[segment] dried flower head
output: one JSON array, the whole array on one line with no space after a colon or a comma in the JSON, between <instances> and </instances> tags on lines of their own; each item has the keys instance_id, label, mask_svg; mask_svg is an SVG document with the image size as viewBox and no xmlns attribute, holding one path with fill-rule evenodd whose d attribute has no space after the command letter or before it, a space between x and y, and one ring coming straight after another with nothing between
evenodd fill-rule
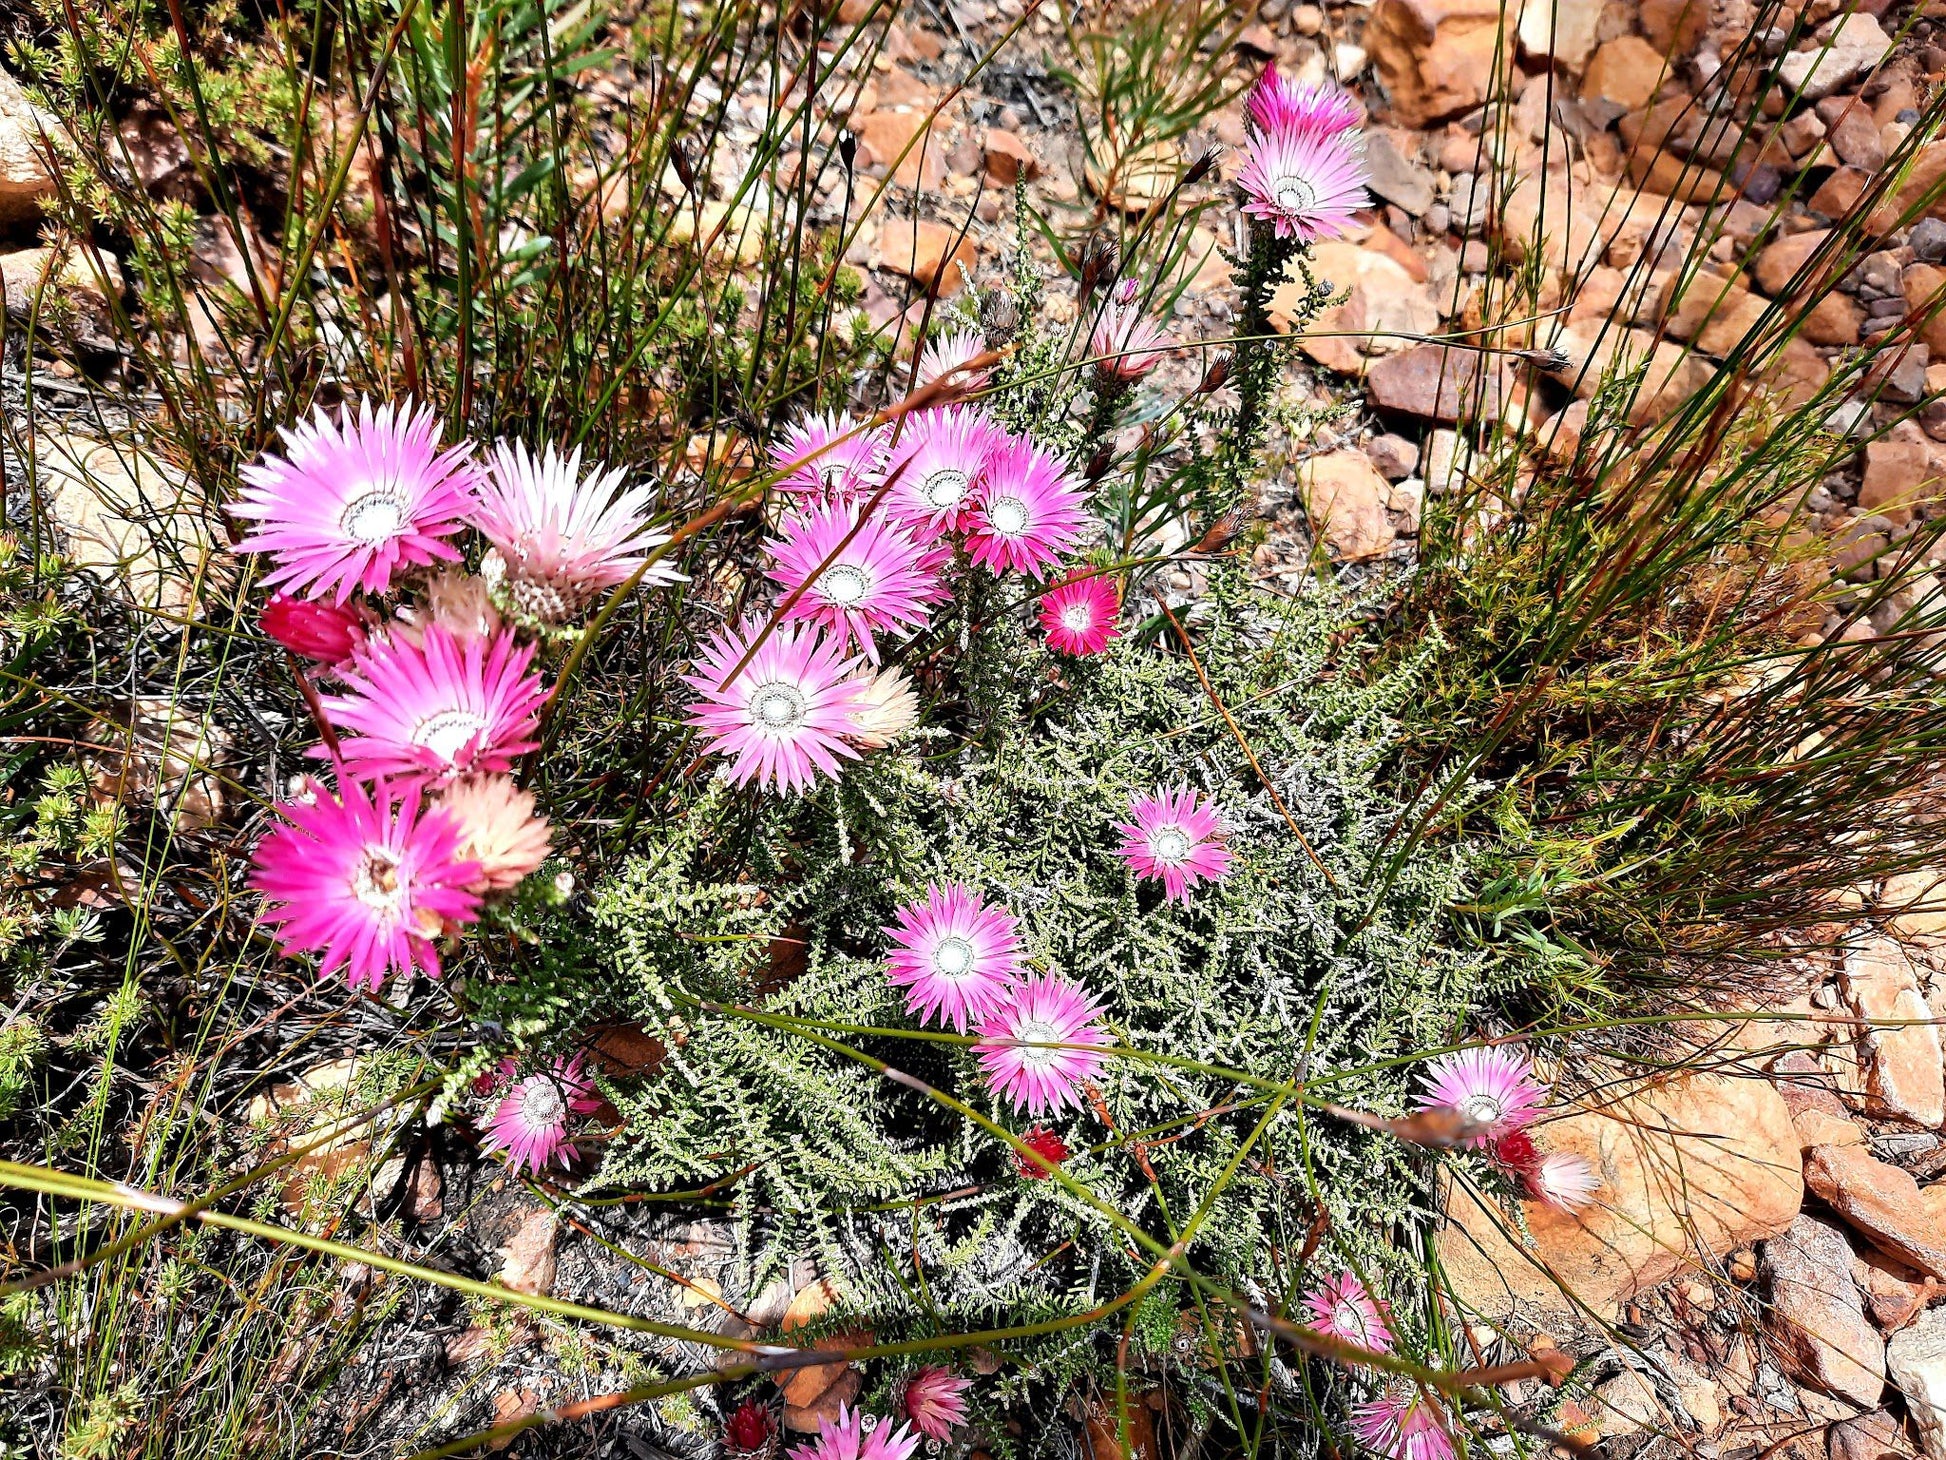
<instances>
[{"instance_id":1,"label":"dried flower head","mask_svg":"<svg viewBox=\"0 0 1946 1460\"><path fill-rule=\"evenodd\" d=\"M858 748L865 750L881 749L891 744L917 723L920 711L919 700L909 677L898 668L884 668L875 673L861 673L854 676L857 689L844 737Z\"/></svg>"},{"instance_id":2,"label":"dried flower head","mask_svg":"<svg viewBox=\"0 0 1946 1460\"><path fill-rule=\"evenodd\" d=\"M1572 1213L1583 1209L1592 1203L1602 1183L1591 1162L1578 1154L1553 1152L1541 1158L1529 1171L1526 1182L1531 1195L1556 1210Z\"/></svg>"},{"instance_id":3,"label":"dried flower head","mask_svg":"<svg viewBox=\"0 0 1946 1460\"><path fill-rule=\"evenodd\" d=\"M966 371L961 368L987 350L987 342L979 332L968 329L958 329L934 338L919 355L914 386L921 388L957 370L950 384L965 390L977 390L988 382L991 372L986 369Z\"/></svg>"},{"instance_id":4,"label":"dried flower head","mask_svg":"<svg viewBox=\"0 0 1946 1460\"><path fill-rule=\"evenodd\" d=\"M504 891L517 885L542 865L549 851L551 834L547 819L537 814L534 795L519 788L509 776L475 776L453 782L443 793L440 804L459 821L463 855L478 864L479 874L472 886L478 892Z\"/></svg>"}]
</instances>

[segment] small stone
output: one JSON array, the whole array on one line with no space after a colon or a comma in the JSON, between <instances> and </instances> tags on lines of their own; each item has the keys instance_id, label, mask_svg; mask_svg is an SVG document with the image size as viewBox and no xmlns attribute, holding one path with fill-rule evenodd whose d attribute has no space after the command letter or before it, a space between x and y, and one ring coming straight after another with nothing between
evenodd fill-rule
<instances>
[{"instance_id":1,"label":"small stone","mask_svg":"<svg viewBox=\"0 0 1946 1460\"><path fill-rule=\"evenodd\" d=\"M1839 1230L1801 1212L1785 1233L1766 1243L1762 1269L1770 1290L1770 1331L1780 1361L1795 1377L1865 1406L1876 1405L1885 1385L1884 1342L1866 1316L1863 1301L1850 1274L1852 1253Z\"/></svg>"},{"instance_id":2,"label":"small stone","mask_svg":"<svg viewBox=\"0 0 1946 1460\"><path fill-rule=\"evenodd\" d=\"M1398 536L1385 510L1389 496L1388 483L1361 451L1343 450L1309 458L1298 471L1308 516L1335 557L1347 561L1362 561L1384 554Z\"/></svg>"},{"instance_id":3,"label":"small stone","mask_svg":"<svg viewBox=\"0 0 1946 1460\"><path fill-rule=\"evenodd\" d=\"M55 181L42 153L40 138L58 136L59 125L55 118L30 102L20 85L4 71L0 69L0 226L36 223L44 216L40 203L55 196Z\"/></svg>"},{"instance_id":4,"label":"small stone","mask_svg":"<svg viewBox=\"0 0 1946 1460\"><path fill-rule=\"evenodd\" d=\"M204 190L187 149L167 111L151 103L137 102L119 124L120 141L139 184L153 196L194 206L201 198Z\"/></svg>"},{"instance_id":5,"label":"small stone","mask_svg":"<svg viewBox=\"0 0 1946 1460\"><path fill-rule=\"evenodd\" d=\"M1911 226L1908 236L1908 243L1917 261L1933 264L1946 263L1946 221L1933 217L1923 217Z\"/></svg>"},{"instance_id":6,"label":"small stone","mask_svg":"<svg viewBox=\"0 0 1946 1460\"><path fill-rule=\"evenodd\" d=\"M192 480L138 442L106 443L78 435L46 431L37 439L32 470L70 557L85 570L111 583L123 598L137 608L175 612L187 611L218 558L209 524L199 510L200 496Z\"/></svg>"},{"instance_id":7,"label":"small stone","mask_svg":"<svg viewBox=\"0 0 1946 1460\"><path fill-rule=\"evenodd\" d=\"M1946 1460L1946 1310L1934 1309L1891 1339L1887 1355L1888 1367L1892 1380L1906 1400L1907 1409L1927 1455L1934 1460Z\"/></svg>"},{"instance_id":8,"label":"small stone","mask_svg":"<svg viewBox=\"0 0 1946 1460\"><path fill-rule=\"evenodd\" d=\"M1314 36L1320 33L1323 27L1324 17L1323 9L1314 4L1300 4L1291 11L1292 24L1297 34L1304 36Z\"/></svg>"},{"instance_id":9,"label":"small stone","mask_svg":"<svg viewBox=\"0 0 1946 1460\"><path fill-rule=\"evenodd\" d=\"M558 1218L554 1211L544 1206L533 1206L524 1210L514 1231L498 1250L502 1263L497 1275L499 1281L515 1291L541 1296L551 1294L556 1274L555 1245L559 1228Z\"/></svg>"},{"instance_id":10,"label":"small stone","mask_svg":"<svg viewBox=\"0 0 1946 1460\"><path fill-rule=\"evenodd\" d=\"M1129 213L1142 213L1168 196L1183 172L1183 154L1179 144L1167 137L1151 142L1121 158L1112 174L1104 175L1090 162L1084 166L1085 180L1091 192L1111 205Z\"/></svg>"},{"instance_id":11,"label":"small stone","mask_svg":"<svg viewBox=\"0 0 1946 1460\"><path fill-rule=\"evenodd\" d=\"M1595 47L1603 6L1599 0L1555 0L1549 4L1526 5L1519 11L1518 38L1522 49L1531 57L1548 57L1570 71L1579 71Z\"/></svg>"},{"instance_id":12,"label":"small stone","mask_svg":"<svg viewBox=\"0 0 1946 1460\"><path fill-rule=\"evenodd\" d=\"M916 109L875 111L853 119L852 125L872 163L889 170L894 183L913 188L937 188L943 180L942 145L929 131L929 112Z\"/></svg>"},{"instance_id":13,"label":"small stone","mask_svg":"<svg viewBox=\"0 0 1946 1460\"><path fill-rule=\"evenodd\" d=\"M1434 201L1434 181L1431 174L1402 156L1384 131L1374 130L1366 134L1365 156L1370 173L1369 189L1378 197L1394 203L1414 217L1422 216Z\"/></svg>"},{"instance_id":14,"label":"small stone","mask_svg":"<svg viewBox=\"0 0 1946 1460\"><path fill-rule=\"evenodd\" d=\"M1860 1032L1858 1043L1867 1081L1867 1112L1907 1121L1930 1130L1946 1124L1946 1079L1942 1078L1942 1044L1912 962L1898 943L1879 935L1846 951L1839 984L1854 1015L1871 1025ZM1878 440L1867 446L1866 487L1860 490L1859 507L1889 516L1884 495L1868 501L1866 491L1874 485L1873 464L1888 449L1917 454L1917 470L1901 465L1898 491L1912 494L1927 462L1925 444Z\"/></svg>"},{"instance_id":15,"label":"small stone","mask_svg":"<svg viewBox=\"0 0 1946 1460\"><path fill-rule=\"evenodd\" d=\"M972 238L951 227L933 222L891 218L880 227L875 252L877 265L910 278L940 297L952 297L967 283L978 262L979 248Z\"/></svg>"},{"instance_id":16,"label":"small stone","mask_svg":"<svg viewBox=\"0 0 1946 1460\"><path fill-rule=\"evenodd\" d=\"M1421 449L1411 441L1394 433L1383 433L1364 443L1363 450L1376 468L1388 481L1397 482L1413 475L1418 464Z\"/></svg>"},{"instance_id":17,"label":"small stone","mask_svg":"<svg viewBox=\"0 0 1946 1460\"><path fill-rule=\"evenodd\" d=\"M1237 37L1234 44L1236 49L1258 58L1274 58L1277 54L1277 44L1275 36L1267 25L1259 23L1245 28Z\"/></svg>"},{"instance_id":18,"label":"small stone","mask_svg":"<svg viewBox=\"0 0 1946 1460\"><path fill-rule=\"evenodd\" d=\"M1808 100L1819 100L1842 88L1879 63L1893 44L1871 14L1852 12L1839 22L1829 41L1784 56L1778 65L1781 79Z\"/></svg>"},{"instance_id":19,"label":"small stone","mask_svg":"<svg viewBox=\"0 0 1946 1460\"><path fill-rule=\"evenodd\" d=\"M1754 273L1759 286L1769 297L1778 297L1831 236L1830 230L1809 230L1782 239L1766 247L1758 256Z\"/></svg>"},{"instance_id":20,"label":"small stone","mask_svg":"<svg viewBox=\"0 0 1946 1460\"><path fill-rule=\"evenodd\" d=\"M1625 35L1605 43L1596 50L1583 78L1582 96L1598 98L1630 111L1645 107L1654 97L1668 70L1664 56L1639 37Z\"/></svg>"},{"instance_id":21,"label":"small stone","mask_svg":"<svg viewBox=\"0 0 1946 1460\"><path fill-rule=\"evenodd\" d=\"M1463 413L1491 419L1502 411L1507 400L1511 382L1504 364L1496 357L1484 358L1475 351L1453 350L1437 345L1418 345L1376 361L1369 369L1367 383L1371 402L1380 409L1447 423L1457 422Z\"/></svg>"},{"instance_id":22,"label":"small stone","mask_svg":"<svg viewBox=\"0 0 1946 1460\"><path fill-rule=\"evenodd\" d=\"M1855 1230L1882 1249L1937 1277L1946 1277L1946 1225L1923 1198L1915 1181L1906 1171L1875 1159L1866 1149L1850 1146L1823 1146L1805 1152L1804 1179L1807 1186L1819 1195Z\"/></svg>"},{"instance_id":23,"label":"small stone","mask_svg":"<svg viewBox=\"0 0 1946 1460\"><path fill-rule=\"evenodd\" d=\"M1828 121L1830 146L1844 163L1868 173L1874 172L1885 165L1886 153L1878 124L1864 105L1845 98L1829 98L1819 106L1836 108L1836 117Z\"/></svg>"},{"instance_id":24,"label":"small stone","mask_svg":"<svg viewBox=\"0 0 1946 1460\"><path fill-rule=\"evenodd\" d=\"M999 185L1011 187L1018 179L1032 180L1040 175L1041 167L1031 148L1017 133L1003 128L991 128L986 133L984 147L984 164L989 179Z\"/></svg>"},{"instance_id":25,"label":"small stone","mask_svg":"<svg viewBox=\"0 0 1946 1460\"><path fill-rule=\"evenodd\" d=\"M1821 1145L1844 1146L1861 1146L1867 1143L1867 1135L1862 1127L1844 1117L1813 1106L1793 1113L1792 1120L1799 1139L1800 1151Z\"/></svg>"},{"instance_id":26,"label":"small stone","mask_svg":"<svg viewBox=\"0 0 1946 1460\"><path fill-rule=\"evenodd\" d=\"M1639 1371L1629 1368L1596 1387L1594 1413L1604 1439L1655 1431L1667 1426L1653 1383Z\"/></svg>"},{"instance_id":27,"label":"small stone","mask_svg":"<svg viewBox=\"0 0 1946 1460\"><path fill-rule=\"evenodd\" d=\"M1782 123L1778 134L1787 151L1796 159L1803 160L1827 134L1827 128L1815 111L1804 111Z\"/></svg>"},{"instance_id":28,"label":"small stone","mask_svg":"<svg viewBox=\"0 0 1946 1460\"><path fill-rule=\"evenodd\" d=\"M1881 1330L1891 1334L1906 1326L1939 1290L1936 1282L1895 1258L1868 1250L1853 1255L1853 1277L1863 1296L1868 1310Z\"/></svg>"},{"instance_id":29,"label":"small stone","mask_svg":"<svg viewBox=\"0 0 1946 1460\"><path fill-rule=\"evenodd\" d=\"M1658 51L1676 61L1687 56L1696 49L1708 28L1711 7L1702 0L1642 0L1638 18L1643 32Z\"/></svg>"}]
</instances>

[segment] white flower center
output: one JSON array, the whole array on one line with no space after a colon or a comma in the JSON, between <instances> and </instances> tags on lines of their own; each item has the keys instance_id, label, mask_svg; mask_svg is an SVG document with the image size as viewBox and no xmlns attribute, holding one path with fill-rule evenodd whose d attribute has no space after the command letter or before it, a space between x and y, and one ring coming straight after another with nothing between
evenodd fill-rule
<instances>
[{"instance_id":1,"label":"white flower center","mask_svg":"<svg viewBox=\"0 0 1946 1460\"><path fill-rule=\"evenodd\" d=\"M1076 632L1084 632L1094 625L1094 614L1090 605L1084 601L1077 601L1069 604L1061 611L1060 622L1066 629Z\"/></svg>"},{"instance_id":2,"label":"white flower center","mask_svg":"<svg viewBox=\"0 0 1946 1460\"><path fill-rule=\"evenodd\" d=\"M827 461L818 467L818 475L823 488L829 492L840 492L848 487L850 474L846 464Z\"/></svg>"},{"instance_id":3,"label":"white flower center","mask_svg":"<svg viewBox=\"0 0 1946 1460\"><path fill-rule=\"evenodd\" d=\"M1061 1054L1061 1050L1051 1047L1063 1042L1061 1031L1049 1020L1042 1018L1030 1018L1022 1021L1016 1028L1014 1038L1019 1042L1018 1055L1024 1062L1037 1068L1050 1067Z\"/></svg>"},{"instance_id":4,"label":"white flower center","mask_svg":"<svg viewBox=\"0 0 1946 1460\"><path fill-rule=\"evenodd\" d=\"M1150 835L1150 851L1158 861L1171 866L1179 865L1188 857L1194 846L1194 841L1183 827L1173 824L1167 824L1157 828Z\"/></svg>"},{"instance_id":5,"label":"white flower center","mask_svg":"<svg viewBox=\"0 0 1946 1460\"><path fill-rule=\"evenodd\" d=\"M988 520L995 531L1004 536L1014 537L1022 535L1028 527L1030 515L1025 503L1017 497L1002 497L990 504L987 513Z\"/></svg>"},{"instance_id":6,"label":"white flower center","mask_svg":"<svg viewBox=\"0 0 1946 1460\"><path fill-rule=\"evenodd\" d=\"M425 748L441 759L450 761L478 734L488 728L489 723L484 717L464 708L449 708L424 717L415 724L411 737L412 743Z\"/></svg>"},{"instance_id":7,"label":"white flower center","mask_svg":"<svg viewBox=\"0 0 1946 1460\"><path fill-rule=\"evenodd\" d=\"M368 483L362 492L348 501L340 513L340 527L349 536L360 543L375 546L389 541L398 535L407 518L408 498L396 482Z\"/></svg>"},{"instance_id":8,"label":"white flower center","mask_svg":"<svg viewBox=\"0 0 1946 1460\"><path fill-rule=\"evenodd\" d=\"M754 724L757 728L772 731L794 730L803 721L808 709L806 698L795 685L782 681L770 681L758 686L751 695L750 704Z\"/></svg>"},{"instance_id":9,"label":"white flower center","mask_svg":"<svg viewBox=\"0 0 1946 1460\"><path fill-rule=\"evenodd\" d=\"M1370 1336L1366 1323L1365 1316L1358 1306L1346 1298L1340 1301L1333 1311L1334 1326L1342 1333L1353 1335L1361 1345L1369 1347Z\"/></svg>"},{"instance_id":10,"label":"white flower center","mask_svg":"<svg viewBox=\"0 0 1946 1460\"><path fill-rule=\"evenodd\" d=\"M568 1112L566 1100L552 1080L541 1078L525 1082L519 1108L523 1121L531 1127L542 1128L558 1128L565 1123Z\"/></svg>"},{"instance_id":11,"label":"white flower center","mask_svg":"<svg viewBox=\"0 0 1946 1460\"><path fill-rule=\"evenodd\" d=\"M382 921L389 923L403 915L407 889L399 875L399 862L389 851L376 845L367 845L352 872L350 882L353 895L364 906L381 915Z\"/></svg>"},{"instance_id":12,"label":"white flower center","mask_svg":"<svg viewBox=\"0 0 1946 1460\"><path fill-rule=\"evenodd\" d=\"M929 505L936 509L945 509L956 505L963 499L969 479L967 472L953 467L942 467L928 474L921 483L920 494Z\"/></svg>"},{"instance_id":13,"label":"white flower center","mask_svg":"<svg viewBox=\"0 0 1946 1460\"><path fill-rule=\"evenodd\" d=\"M1299 176L1286 175L1273 179L1270 190L1274 203L1283 212L1294 215L1307 213L1316 207L1316 192L1309 181Z\"/></svg>"},{"instance_id":14,"label":"white flower center","mask_svg":"<svg viewBox=\"0 0 1946 1460\"><path fill-rule=\"evenodd\" d=\"M1491 1125L1501 1120L1505 1113L1505 1106L1488 1092L1470 1093L1459 1106L1460 1113L1468 1120L1483 1125Z\"/></svg>"},{"instance_id":15,"label":"white flower center","mask_svg":"<svg viewBox=\"0 0 1946 1460\"><path fill-rule=\"evenodd\" d=\"M971 971L975 957L975 951L970 941L958 936L948 936L940 941L934 950L932 962L936 973L947 978L961 978Z\"/></svg>"},{"instance_id":16,"label":"white flower center","mask_svg":"<svg viewBox=\"0 0 1946 1460\"><path fill-rule=\"evenodd\" d=\"M828 569L818 580L820 589L827 600L841 607L852 607L862 602L869 594L872 584L871 577L862 566L842 562Z\"/></svg>"}]
</instances>

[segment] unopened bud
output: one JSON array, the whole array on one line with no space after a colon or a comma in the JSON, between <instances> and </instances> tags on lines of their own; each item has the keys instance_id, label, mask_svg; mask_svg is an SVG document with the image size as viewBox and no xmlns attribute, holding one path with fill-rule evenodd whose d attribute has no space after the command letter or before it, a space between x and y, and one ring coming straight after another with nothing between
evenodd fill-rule
<instances>
[{"instance_id":1,"label":"unopened bud","mask_svg":"<svg viewBox=\"0 0 1946 1460\"><path fill-rule=\"evenodd\" d=\"M1100 234L1093 234L1083 243L1080 262L1080 294L1084 303L1092 297L1098 289L1113 278L1118 264L1118 249L1112 240Z\"/></svg>"},{"instance_id":2,"label":"unopened bud","mask_svg":"<svg viewBox=\"0 0 1946 1460\"><path fill-rule=\"evenodd\" d=\"M841 161L848 173L853 169L858 149L858 138L853 132L846 130L838 138L838 149Z\"/></svg>"},{"instance_id":3,"label":"unopened bud","mask_svg":"<svg viewBox=\"0 0 1946 1460\"><path fill-rule=\"evenodd\" d=\"M1227 352L1217 354L1210 362L1203 378L1195 390L1199 394L1209 394L1221 388L1229 379L1233 363L1233 356Z\"/></svg>"},{"instance_id":4,"label":"unopened bud","mask_svg":"<svg viewBox=\"0 0 1946 1460\"><path fill-rule=\"evenodd\" d=\"M1204 151L1190 167L1183 180L1183 187L1193 186L1208 177L1214 170L1220 160L1223 150L1221 146L1213 144Z\"/></svg>"},{"instance_id":5,"label":"unopened bud","mask_svg":"<svg viewBox=\"0 0 1946 1460\"><path fill-rule=\"evenodd\" d=\"M1085 479L1091 482L1099 481L1108 471L1113 463L1114 455L1112 448L1104 445L1092 455L1084 470Z\"/></svg>"},{"instance_id":6,"label":"unopened bud","mask_svg":"<svg viewBox=\"0 0 1946 1460\"><path fill-rule=\"evenodd\" d=\"M696 194L697 182L694 164L689 156L687 147L679 141L672 144L670 151L670 162L686 191L692 195Z\"/></svg>"}]
</instances>

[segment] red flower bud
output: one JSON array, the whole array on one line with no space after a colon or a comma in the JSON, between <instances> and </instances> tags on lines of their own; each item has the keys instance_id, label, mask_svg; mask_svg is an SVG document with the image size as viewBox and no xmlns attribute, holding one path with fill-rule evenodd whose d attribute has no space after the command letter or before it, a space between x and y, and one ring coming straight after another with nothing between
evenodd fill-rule
<instances>
[{"instance_id":1,"label":"red flower bud","mask_svg":"<svg viewBox=\"0 0 1946 1460\"><path fill-rule=\"evenodd\" d=\"M355 611L346 607L295 599L275 593L266 605L260 620L263 631L294 654L325 664L341 664L366 640L365 620Z\"/></svg>"},{"instance_id":2,"label":"red flower bud","mask_svg":"<svg viewBox=\"0 0 1946 1460\"><path fill-rule=\"evenodd\" d=\"M762 1451L769 1443L774 1432L775 1423L767 1408L755 1400L745 1400L733 1413L727 1423L725 1435L728 1449L737 1454L749 1454Z\"/></svg>"},{"instance_id":3,"label":"red flower bud","mask_svg":"<svg viewBox=\"0 0 1946 1460\"><path fill-rule=\"evenodd\" d=\"M1022 1136L1022 1142L1037 1154L1050 1162L1057 1164L1064 1162L1071 1154L1070 1150L1056 1134L1036 1124ZM1017 1169L1023 1177L1036 1180L1050 1179L1051 1173L1017 1150L1014 1155Z\"/></svg>"},{"instance_id":4,"label":"red flower bud","mask_svg":"<svg viewBox=\"0 0 1946 1460\"><path fill-rule=\"evenodd\" d=\"M1531 1138L1525 1131L1515 1130L1500 1137L1494 1145L1492 1154L1495 1162L1513 1174L1524 1175L1537 1169L1539 1164L1539 1154Z\"/></svg>"}]
</instances>

